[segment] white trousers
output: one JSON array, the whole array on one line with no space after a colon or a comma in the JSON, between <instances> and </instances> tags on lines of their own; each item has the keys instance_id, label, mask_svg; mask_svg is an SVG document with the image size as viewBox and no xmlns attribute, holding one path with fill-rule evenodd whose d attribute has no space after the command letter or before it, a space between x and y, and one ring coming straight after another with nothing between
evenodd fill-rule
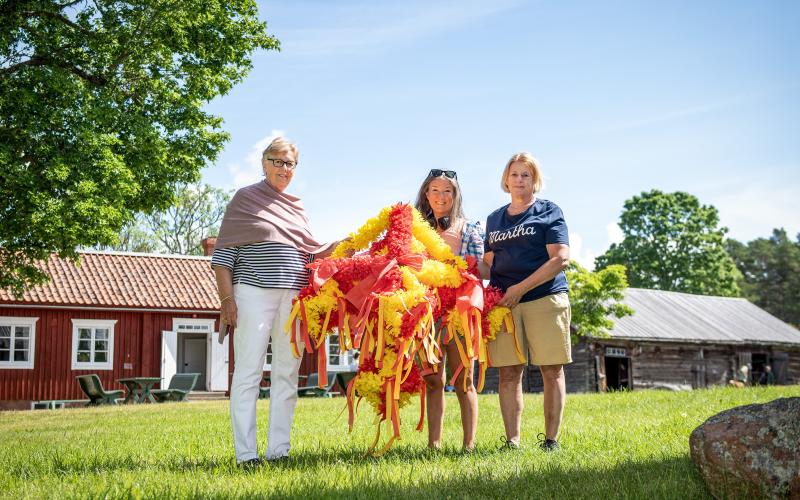
<instances>
[{"instance_id":1,"label":"white trousers","mask_svg":"<svg viewBox=\"0 0 800 500\"><path fill-rule=\"evenodd\" d=\"M233 336L235 365L230 394L230 404L236 462L258 458L257 443L256 405L269 341L272 337L271 383L269 409L267 459L272 459L287 456L290 448L290 433L297 399L298 371L302 360L293 356L289 337L283 330L290 313L293 299L299 291L284 289L265 289L237 283L233 288L238 311L237 327ZM301 354L303 347L300 343L299 347Z\"/></svg>"}]
</instances>

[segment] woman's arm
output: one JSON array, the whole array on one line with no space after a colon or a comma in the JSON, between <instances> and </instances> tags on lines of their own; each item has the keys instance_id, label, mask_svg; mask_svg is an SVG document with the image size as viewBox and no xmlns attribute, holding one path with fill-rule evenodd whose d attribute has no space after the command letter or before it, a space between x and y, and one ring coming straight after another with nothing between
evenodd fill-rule
<instances>
[{"instance_id":1,"label":"woman's arm","mask_svg":"<svg viewBox=\"0 0 800 500\"><path fill-rule=\"evenodd\" d=\"M313 255L315 259L320 259L329 257L338 246L342 243L351 241L351 237L348 237L337 241L332 244L326 249ZM351 256L354 252L350 251Z\"/></svg>"},{"instance_id":2,"label":"woman's arm","mask_svg":"<svg viewBox=\"0 0 800 500\"><path fill-rule=\"evenodd\" d=\"M237 307L233 293L233 289L232 278L233 274L231 270L226 267L218 264L214 268L219 297L221 301L220 309L222 321L235 329L237 325Z\"/></svg>"},{"instance_id":3,"label":"woman's arm","mask_svg":"<svg viewBox=\"0 0 800 500\"><path fill-rule=\"evenodd\" d=\"M481 280L486 280L490 279L490 266L486 264L485 259L481 259L483 260L478 261L477 265Z\"/></svg>"},{"instance_id":4,"label":"woman's arm","mask_svg":"<svg viewBox=\"0 0 800 500\"><path fill-rule=\"evenodd\" d=\"M546 247L550 258L541 266L529 276L520 282L509 287L499 304L508 307L513 307L517 305L524 294L542 284L552 279L567 267L570 258L569 251L569 246L564 244L547 244Z\"/></svg>"},{"instance_id":5,"label":"woman's arm","mask_svg":"<svg viewBox=\"0 0 800 500\"><path fill-rule=\"evenodd\" d=\"M329 257L333 252L337 246L341 243L341 240L334 243L324 250L315 254L314 253L314 258L317 259L321 259Z\"/></svg>"}]
</instances>

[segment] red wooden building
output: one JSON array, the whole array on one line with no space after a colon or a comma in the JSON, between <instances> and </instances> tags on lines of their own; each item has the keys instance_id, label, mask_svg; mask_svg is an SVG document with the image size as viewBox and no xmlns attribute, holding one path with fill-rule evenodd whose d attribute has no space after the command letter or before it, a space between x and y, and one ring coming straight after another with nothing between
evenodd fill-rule
<instances>
[{"instance_id":1,"label":"red wooden building","mask_svg":"<svg viewBox=\"0 0 800 500\"><path fill-rule=\"evenodd\" d=\"M222 345L217 342L218 317L218 296L209 257L201 257L110 252L82 252L79 266L54 256L44 267L51 277L50 282L27 291L20 299L0 289L0 409L28 409L34 401L84 398L75 377L86 373L97 373L106 389L123 389L116 379L135 376L161 377L166 384L174 373L196 372L201 374L196 389L227 392L233 365L233 354L227 338ZM329 369L350 369L350 359L346 354L340 355L337 344L330 343ZM306 354L300 373L315 371L315 358ZM270 369L268 356L265 371Z\"/></svg>"}]
</instances>

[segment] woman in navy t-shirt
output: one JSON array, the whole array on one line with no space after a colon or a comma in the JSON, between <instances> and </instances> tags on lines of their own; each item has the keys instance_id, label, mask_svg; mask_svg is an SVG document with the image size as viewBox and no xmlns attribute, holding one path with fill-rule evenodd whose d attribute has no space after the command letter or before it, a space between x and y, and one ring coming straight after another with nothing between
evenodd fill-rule
<instances>
[{"instance_id":1,"label":"woman in navy t-shirt","mask_svg":"<svg viewBox=\"0 0 800 500\"><path fill-rule=\"evenodd\" d=\"M491 284L506 292L500 304L512 308L516 338L510 333L501 332L488 347L491 365L500 367L499 398L506 432L505 446L511 448L519 447L520 424L523 405L522 392L522 376L526 361L523 354L528 353L530 362L540 366L544 385L544 409L545 431L540 437L540 445L546 452L558 448L557 438L562 418L566 394L563 365L571 362L570 327L570 308L567 282L563 271L569 263L569 244L567 227L561 209L554 203L534 196L542 189L542 176L537 161L528 153L518 153L511 157L504 170L501 181L501 188L511 195L511 203L488 215L484 260L491 268ZM522 352L518 352L516 346L522 346Z\"/></svg>"}]
</instances>

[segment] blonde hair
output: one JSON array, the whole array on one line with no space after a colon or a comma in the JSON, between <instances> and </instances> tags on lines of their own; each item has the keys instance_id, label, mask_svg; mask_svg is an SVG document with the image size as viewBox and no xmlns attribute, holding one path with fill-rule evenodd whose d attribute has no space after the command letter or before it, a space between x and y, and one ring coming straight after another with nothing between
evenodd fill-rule
<instances>
[{"instance_id":1,"label":"blonde hair","mask_svg":"<svg viewBox=\"0 0 800 500\"><path fill-rule=\"evenodd\" d=\"M262 166L264 162L270 155L290 151L295 157L295 162L299 162L299 152L297 146L283 137L276 137L262 153Z\"/></svg>"},{"instance_id":2,"label":"blonde hair","mask_svg":"<svg viewBox=\"0 0 800 500\"><path fill-rule=\"evenodd\" d=\"M527 166L533 178L533 185L534 193L540 192L544 186L540 167L538 161L528 152L521 152L516 154L515 154L510 158L505 167L501 179L501 187L504 192L508 193L510 192L507 185L507 180L511 165L516 162L520 162Z\"/></svg>"},{"instance_id":3,"label":"blonde hair","mask_svg":"<svg viewBox=\"0 0 800 500\"><path fill-rule=\"evenodd\" d=\"M465 218L462 206L462 198L460 186L456 177L449 178L442 174L436 178L429 174L423 182L419 189L415 205L415 207L426 219L433 211L426 196L430 183L435 179L443 179L450 182L453 188L453 205L450 212L451 219Z\"/></svg>"}]
</instances>

